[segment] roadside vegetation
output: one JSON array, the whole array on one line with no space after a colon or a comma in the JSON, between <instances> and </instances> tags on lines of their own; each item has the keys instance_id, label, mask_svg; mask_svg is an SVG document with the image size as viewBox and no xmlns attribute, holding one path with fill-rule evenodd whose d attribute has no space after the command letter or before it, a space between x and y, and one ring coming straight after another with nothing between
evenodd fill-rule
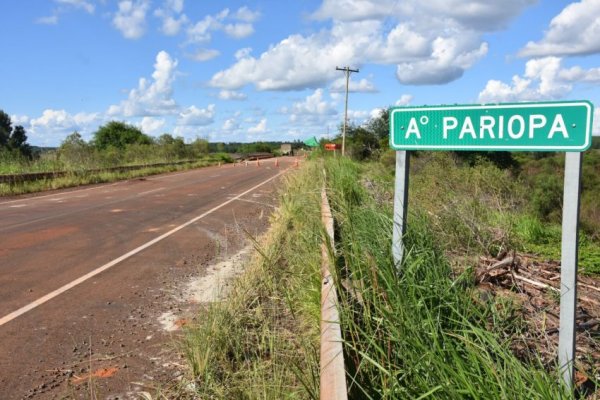
<instances>
[{"instance_id":1,"label":"roadside vegetation","mask_svg":"<svg viewBox=\"0 0 600 400\"><path fill-rule=\"evenodd\" d=\"M188 358L190 386L183 393L201 398L281 398L318 399L319 347L319 245L323 238L318 199L321 184L326 184L336 224L336 284L340 299L346 370L351 399L552 399L593 397L599 375L597 354L600 349L596 327L579 334L578 347L583 348L577 363L578 389L574 396L561 385L555 361L555 334L550 322L559 298L550 290L528 289L515 281L493 288L495 280L481 274L482 262L496 263L500 260L526 258L534 266L557 261L560 251L560 217L562 206L562 155L526 153L414 153L411 160L410 208L405 257L401 266L393 266L391 250L394 153L388 150L386 113L364 126L349 128L348 151L356 161L334 157L321 148L300 171L289 174L281 195L281 208L273 215L273 228L257 245L258 253L227 301L207 306L197 324L188 329L181 349ZM600 147L597 141L584 158L580 266L591 279L600 272L599 169Z\"/></svg>"}]
</instances>

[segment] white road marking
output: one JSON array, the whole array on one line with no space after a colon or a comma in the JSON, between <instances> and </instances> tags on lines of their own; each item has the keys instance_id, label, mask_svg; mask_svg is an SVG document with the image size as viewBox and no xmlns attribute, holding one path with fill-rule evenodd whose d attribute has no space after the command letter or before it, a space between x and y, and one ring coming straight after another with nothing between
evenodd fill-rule
<instances>
[{"instance_id":1,"label":"white road marking","mask_svg":"<svg viewBox=\"0 0 600 400\"><path fill-rule=\"evenodd\" d=\"M260 183L237 196L224 202L200 215L195 217L181 225L180 225L148 242L115 259L73 281L51 292L5 316L0 319L0 326L1 326L26 313L32 310L67 291L72 288L90 279L106 270L135 255L168 237L203 218L208 215L220 209L238 199L242 196L249 193L280 176L287 171L284 170L276 175Z\"/></svg>"},{"instance_id":2,"label":"white road marking","mask_svg":"<svg viewBox=\"0 0 600 400\"><path fill-rule=\"evenodd\" d=\"M151 193L163 190L166 188L162 187L160 188L159 188L143 192L139 193L138 192L138 196L140 196Z\"/></svg>"},{"instance_id":3,"label":"white road marking","mask_svg":"<svg viewBox=\"0 0 600 400\"><path fill-rule=\"evenodd\" d=\"M16 205L8 206L11 208L19 208L27 206L27 204L18 204L20 205Z\"/></svg>"}]
</instances>

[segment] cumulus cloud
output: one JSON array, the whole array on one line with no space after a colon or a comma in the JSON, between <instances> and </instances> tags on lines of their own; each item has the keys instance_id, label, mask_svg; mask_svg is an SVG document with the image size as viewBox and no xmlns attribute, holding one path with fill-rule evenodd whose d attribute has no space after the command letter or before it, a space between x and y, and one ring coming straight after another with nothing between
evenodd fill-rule
<instances>
[{"instance_id":1,"label":"cumulus cloud","mask_svg":"<svg viewBox=\"0 0 600 400\"><path fill-rule=\"evenodd\" d=\"M356 81L351 79L349 82L349 86L348 88L349 92L353 92L374 93L378 91L373 82L372 82L365 78ZM346 77L342 77L337 79L331 84L330 89L331 92L339 93L344 92L345 94L346 86Z\"/></svg>"},{"instance_id":2,"label":"cumulus cloud","mask_svg":"<svg viewBox=\"0 0 600 400\"><path fill-rule=\"evenodd\" d=\"M192 54L187 55L192 59L199 62L203 62L208 61L217 57L221 54L220 53L219 51L215 49L198 49Z\"/></svg>"},{"instance_id":3,"label":"cumulus cloud","mask_svg":"<svg viewBox=\"0 0 600 400\"><path fill-rule=\"evenodd\" d=\"M113 116L123 116L127 117L136 116L148 116L170 114L177 110L177 105L172 96L173 94L172 85L175 78L178 61L173 59L166 51L161 51L157 54L151 83L145 78L140 78L137 88L130 90L128 98L117 105L110 106L108 110L108 115Z\"/></svg>"},{"instance_id":4,"label":"cumulus cloud","mask_svg":"<svg viewBox=\"0 0 600 400\"><path fill-rule=\"evenodd\" d=\"M252 24L248 23L237 23L233 24L228 24L223 27L223 31L229 36L238 39L244 38L249 36L254 33L254 29Z\"/></svg>"},{"instance_id":5,"label":"cumulus cloud","mask_svg":"<svg viewBox=\"0 0 600 400\"><path fill-rule=\"evenodd\" d=\"M406 106L410 104L413 98L413 96L409 94L403 94L395 103L396 106Z\"/></svg>"},{"instance_id":6,"label":"cumulus cloud","mask_svg":"<svg viewBox=\"0 0 600 400\"><path fill-rule=\"evenodd\" d=\"M430 2L411 0L400 2L393 0L325 0L312 18L331 21L331 27L309 35L292 35L273 45L259 56L253 57L246 54L228 68L214 74L210 82L212 86L227 89L236 89L251 84L259 90L296 90L320 87L338 77L334 67L341 65L351 65L357 67L365 63L394 64L398 66L396 74L399 81L405 84L442 84L460 78L466 70L487 54L488 47L482 38L485 33L504 28L511 19L521 12L535 0L509 0L501 2L478 0L467 2L456 0L437 0Z\"/></svg>"},{"instance_id":7,"label":"cumulus cloud","mask_svg":"<svg viewBox=\"0 0 600 400\"><path fill-rule=\"evenodd\" d=\"M208 125L214 122L215 110L215 105L210 103L206 108L202 109L192 105L180 112L177 121L177 125L184 126L203 126Z\"/></svg>"},{"instance_id":8,"label":"cumulus cloud","mask_svg":"<svg viewBox=\"0 0 600 400\"><path fill-rule=\"evenodd\" d=\"M225 120L222 126L222 130L230 132L238 130L241 127L235 118L231 118L226 120Z\"/></svg>"},{"instance_id":9,"label":"cumulus cloud","mask_svg":"<svg viewBox=\"0 0 600 400\"><path fill-rule=\"evenodd\" d=\"M36 118L30 118L22 116L19 124L25 126L30 142L45 145L58 145L63 140L65 136L75 131L85 134L88 134L100 124L103 120L102 116L98 113L88 113L82 112L75 114L71 114L64 110L47 109L43 111L42 115ZM24 122L28 121L28 125Z\"/></svg>"},{"instance_id":10,"label":"cumulus cloud","mask_svg":"<svg viewBox=\"0 0 600 400\"><path fill-rule=\"evenodd\" d=\"M146 134L152 135L156 135L162 133L164 127L165 127L166 123L165 119L160 118L148 117L143 117L141 121L137 124L140 129Z\"/></svg>"},{"instance_id":11,"label":"cumulus cloud","mask_svg":"<svg viewBox=\"0 0 600 400\"><path fill-rule=\"evenodd\" d=\"M182 30L183 26L188 24L189 20L185 14L181 14L183 10L184 4L183 0L166 0L163 7L159 8L154 11L155 16L162 19L161 31L168 36L175 36Z\"/></svg>"},{"instance_id":12,"label":"cumulus cloud","mask_svg":"<svg viewBox=\"0 0 600 400\"><path fill-rule=\"evenodd\" d=\"M248 128L247 132L253 135L265 133L267 132L267 118L262 118L259 123L255 126Z\"/></svg>"},{"instance_id":13,"label":"cumulus cloud","mask_svg":"<svg viewBox=\"0 0 600 400\"><path fill-rule=\"evenodd\" d=\"M146 14L149 8L149 0L121 0L118 5L118 10L115 14L112 21L114 26L122 33L125 38L130 39L138 39L144 35L146 28Z\"/></svg>"},{"instance_id":14,"label":"cumulus cloud","mask_svg":"<svg viewBox=\"0 0 600 400\"><path fill-rule=\"evenodd\" d=\"M218 95L218 98L222 100L243 100L247 99L247 95L243 93L235 91L229 90L221 90Z\"/></svg>"},{"instance_id":15,"label":"cumulus cloud","mask_svg":"<svg viewBox=\"0 0 600 400\"><path fill-rule=\"evenodd\" d=\"M239 39L244 38L254 33L253 22L258 18L260 14L252 11L246 7L242 7L233 13L227 8L214 15L207 15L202 19L194 24L190 25L187 30L188 44L192 43L204 43L210 41L212 37L212 32L217 31L221 31L233 38Z\"/></svg>"},{"instance_id":16,"label":"cumulus cloud","mask_svg":"<svg viewBox=\"0 0 600 400\"><path fill-rule=\"evenodd\" d=\"M586 70L578 66L570 68L562 68L562 59L557 57L544 57L530 60L526 63L524 76L515 75L509 84L498 80L489 80L484 89L479 95L479 102L486 102L531 101L560 99L572 91L574 85L578 83L587 83L600 84L600 68L594 68Z\"/></svg>"},{"instance_id":17,"label":"cumulus cloud","mask_svg":"<svg viewBox=\"0 0 600 400\"><path fill-rule=\"evenodd\" d=\"M600 42L597 37L600 37L600 2L596 0L582 0L579 2L571 3L562 10L557 16L552 19L550 26L541 41L536 42L530 41L518 54L524 57L559 56L584 55L596 53L600 52Z\"/></svg>"}]
</instances>

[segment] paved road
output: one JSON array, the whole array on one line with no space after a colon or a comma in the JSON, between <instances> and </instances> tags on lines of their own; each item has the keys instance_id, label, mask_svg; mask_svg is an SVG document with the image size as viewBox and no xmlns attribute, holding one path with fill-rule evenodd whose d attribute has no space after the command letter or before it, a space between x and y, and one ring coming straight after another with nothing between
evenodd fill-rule
<instances>
[{"instance_id":1,"label":"paved road","mask_svg":"<svg viewBox=\"0 0 600 400\"><path fill-rule=\"evenodd\" d=\"M267 216L274 207L273 191L283 170L292 165L294 159L283 159L277 168L272 160L262 160L260 165L214 167L111 184L54 192L48 195L0 200L0 399L53 398L63 395L86 398L92 392L102 398L108 395L123 398L158 381L178 377L175 352L163 350L171 335L163 330L157 318L166 312L185 312L176 298L181 291L181 282L203 273L207 264L235 253L244 246L246 232L257 235L268 225Z\"/></svg>"}]
</instances>

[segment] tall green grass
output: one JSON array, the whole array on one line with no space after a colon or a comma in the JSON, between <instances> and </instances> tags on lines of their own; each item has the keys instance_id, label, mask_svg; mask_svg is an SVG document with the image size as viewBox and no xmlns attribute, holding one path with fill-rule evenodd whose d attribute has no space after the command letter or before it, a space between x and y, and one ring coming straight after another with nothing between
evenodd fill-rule
<instances>
[{"instance_id":1,"label":"tall green grass","mask_svg":"<svg viewBox=\"0 0 600 400\"><path fill-rule=\"evenodd\" d=\"M518 321L511 321L512 314L506 306L497 304L493 300L481 301L474 290L469 272L455 276L430 227L430 216L412 212L408 225L409 229L405 241L408 250L404 261L398 269L393 265L391 251L392 209L376 202L361 182L360 168L347 159L328 160L327 170L334 217L338 223L340 266L338 280L341 293L351 293L341 299L343 327L352 398L381 399L427 398L444 399L555 399L568 397L560 385L556 374L547 372L533 354L526 362L516 359L509 347L521 327ZM354 290L349 292L342 289L345 278L352 282Z\"/></svg>"}]
</instances>

